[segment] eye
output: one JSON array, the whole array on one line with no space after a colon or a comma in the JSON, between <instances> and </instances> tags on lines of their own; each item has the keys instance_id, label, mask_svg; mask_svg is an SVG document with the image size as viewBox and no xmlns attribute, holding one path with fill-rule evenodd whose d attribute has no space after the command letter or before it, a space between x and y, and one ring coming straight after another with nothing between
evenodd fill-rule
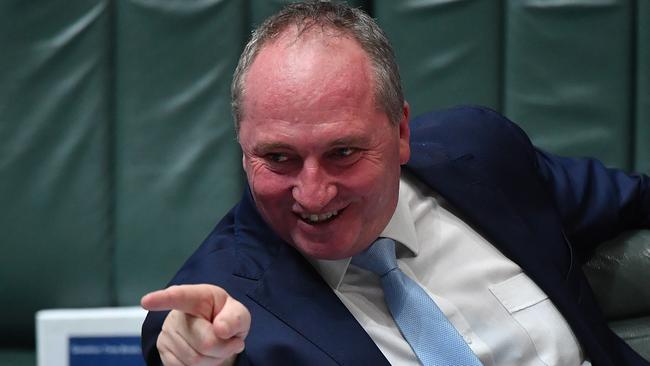
<instances>
[{"instance_id":1,"label":"eye","mask_svg":"<svg viewBox=\"0 0 650 366\"><path fill-rule=\"evenodd\" d=\"M362 150L358 148L354 147L346 146L333 148L329 153L329 159L334 163L338 165L345 166L349 166L353 164L360 159Z\"/></svg>"},{"instance_id":2,"label":"eye","mask_svg":"<svg viewBox=\"0 0 650 366\"><path fill-rule=\"evenodd\" d=\"M349 147L343 147L334 149L332 156L336 157L341 158L346 158L354 154L357 150L353 148Z\"/></svg>"},{"instance_id":3,"label":"eye","mask_svg":"<svg viewBox=\"0 0 650 366\"><path fill-rule=\"evenodd\" d=\"M274 163L282 163L288 161L289 159L287 155L282 153L269 153L264 157L268 160Z\"/></svg>"},{"instance_id":4,"label":"eye","mask_svg":"<svg viewBox=\"0 0 650 366\"><path fill-rule=\"evenodd\" d=\"M299 164L299 160L297 156L291 153L287 152L272 152L262 155L266 168L275 173L280 174L284 174L288 173L296 168Z\"/></svg>"}]
</instances>

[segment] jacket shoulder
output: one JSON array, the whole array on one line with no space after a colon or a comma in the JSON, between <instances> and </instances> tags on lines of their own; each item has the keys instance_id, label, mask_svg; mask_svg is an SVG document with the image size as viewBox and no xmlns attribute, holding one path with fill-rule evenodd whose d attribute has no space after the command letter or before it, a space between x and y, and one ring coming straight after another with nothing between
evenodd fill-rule
<instances>
[{"instance_id":1,"label":"jacket shoulder","mask_svg":"<svg viewBox=\"0 0 650 366\"><path fill-rule=\"evenodd\" d=\"M467 145L480 146L488 143L492 145L496 142L504 142L510 139L514 139L529 146L530 141L521 128L507 118L495 111L486 107L476 106L459 106L453 108L433 111L416 117L410 124L411 131L415 141L422 138L433 138L442 143L456 143L463 142Z\"/></svg>"},{"instance_id":2,"label":"jacket shoulder","mask_svg":"<svg viewBox=\"0 0 650 366\"><path fill-rule=\"evenodd\" d=\"M528 172L536 167L535 149L530 140L523 130L512 121L491 109L479 106L459 106L453 108L429 112L413 119L410 125L411 129L411 146L416 151L430 151L431 147L444 152L447 158L452 160L465 156L472 156L480 160L486 168L493 169L496 173L509 165L516 164L521 168L526 167Z\"/></svg>"}]
</instances>

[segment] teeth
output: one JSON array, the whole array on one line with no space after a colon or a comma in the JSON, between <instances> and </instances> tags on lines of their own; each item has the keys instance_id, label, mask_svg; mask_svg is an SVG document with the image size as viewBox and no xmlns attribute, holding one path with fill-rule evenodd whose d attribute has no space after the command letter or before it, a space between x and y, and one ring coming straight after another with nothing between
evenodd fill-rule
<instances>
[{"instance_id":1,"label":"teeth","mask_svg":"<svg viewBox=\"0 0 650 366\"><path fill-rule=\"evenodd\" d=\"M300 215L302 219L307 220L313 223L319 222L322 221L329 219L334 216L338 215L338 211L333 211L328 213L320 214L302 214Z\"/></svg>"}]
</instances>

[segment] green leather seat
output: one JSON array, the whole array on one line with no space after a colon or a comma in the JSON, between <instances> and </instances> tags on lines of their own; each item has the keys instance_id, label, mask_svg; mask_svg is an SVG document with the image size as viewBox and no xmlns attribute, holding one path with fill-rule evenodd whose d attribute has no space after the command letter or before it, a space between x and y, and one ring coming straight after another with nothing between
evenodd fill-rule
<instances>
[{"instance_id":1,"label":"green leather seat","mask_svg":"<svg viewBox=\"0 0 650 366\"><path fill-rule=\"evenodd\" d=\"M605 315L610 321L610 327L646 358L650 360L650 230L641 230L624 233L617 238L601 245L593 257L583 268L587 276Z\"/></svg>"}]
</instances>

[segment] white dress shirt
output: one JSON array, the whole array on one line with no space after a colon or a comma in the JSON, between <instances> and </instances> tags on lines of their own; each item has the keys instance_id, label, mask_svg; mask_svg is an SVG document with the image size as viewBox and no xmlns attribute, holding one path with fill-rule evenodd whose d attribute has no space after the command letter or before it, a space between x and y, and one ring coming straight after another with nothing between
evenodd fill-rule
<instances>
[{"instance_id":1,"label":"white dress shirt","mask_svg":"<svg viewBox=\"0 0 650 366\"><path fill-rule=\"evenodd\" d=\"M485 366L560 365L591 365L584 358L581 348L569 326L546 295L522 270L468 225L453 214L444 199L413 177L403 174L400 183L399 201L395 213L380 236L396 240L398 264L401 270L426 290ZM418 361L411 348L401 335L384 302L382 288L376 275L350 264L350 258L336 261L310 260L343 303L373 340L392 365L417 365Z\"/></svg>"}]
</instances>

